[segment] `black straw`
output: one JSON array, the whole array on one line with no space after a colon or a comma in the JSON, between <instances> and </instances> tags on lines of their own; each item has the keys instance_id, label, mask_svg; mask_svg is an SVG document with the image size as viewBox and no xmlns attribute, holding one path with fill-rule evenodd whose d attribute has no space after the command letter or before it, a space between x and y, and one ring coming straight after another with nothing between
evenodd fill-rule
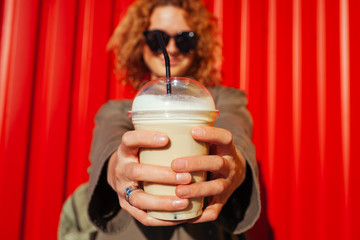
<instances>
[{"instance_id":1,"label":"black straw","mask_svg":"<svg viewBox=\"0 0 360 240\"><path fill-rule=\"evenodd\" d=\"M171 85L169 79L171 75L170 72L170 62L168 54L166 50L162 34L161 33L159 30L155 30L157 35L158 40L159 42L164 56L166 69L167 87L167 94L171 94Z\"/></svg>"}]
</instances>

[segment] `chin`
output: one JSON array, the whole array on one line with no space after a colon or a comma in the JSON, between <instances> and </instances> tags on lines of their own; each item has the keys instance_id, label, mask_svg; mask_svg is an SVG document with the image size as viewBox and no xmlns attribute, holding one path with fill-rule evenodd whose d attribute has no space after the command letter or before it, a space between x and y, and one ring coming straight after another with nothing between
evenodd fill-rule
<instances>
[{"instance_id":1,"label":"chin","mask_svg":"<svg viewBox=\"0 0 360 240\"><path fill-rule=\"evenodd\" d=\"M174 71L170 73L172 74L171 75L175 77L183 77L186 75L182 72Z\"/></svg>"},{"instance_id":2,"label":"chin","mask_svg":"<svg viewBox=\"0 0 360 240\"><path fill-rule=\"evenodd\" d=\"M172 77L182 77L186 76L186 71L183 71L183 69L179 69L178 67L170 67L171 78ZM157 78L166 77L166 73L165 66L163 68L161 67L162 68L153 69L154 74L156 77Z\"/></svg>"},{"instance_id":3,"label":"chin","mask_svg":"<svg viewBox=\"0 0 360 240\"><path fill-rule=\"evenodd\" d=\"M171 67L170 69L171 71L171 75L175 77L182 77L184 76L186 71L182 71L184 70L180 68L180 69L177 67L173 68L175 67Z\"/></svg>"}]
</instances>

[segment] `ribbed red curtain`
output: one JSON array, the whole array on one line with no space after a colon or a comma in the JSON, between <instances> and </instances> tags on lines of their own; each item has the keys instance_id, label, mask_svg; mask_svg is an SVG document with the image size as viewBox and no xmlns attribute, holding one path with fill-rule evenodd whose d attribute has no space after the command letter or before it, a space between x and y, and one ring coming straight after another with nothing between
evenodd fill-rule
<instances>
[{"instance_id":1,"label":"ribbed red curtain","mask_svg":"<svg viewBox=\"0 0 360 240\"><path fill-rule=\"evenodd\" d=\"M254 141L260 166L263 210L259 221L249 233L249 239L279 240L300 239L359 239L360 193L358 186L360 182L360 150L357 137L360 133L359 91L360 87L360 35L359 31L360 15L360 0L204 0L207 7L218 17L223 45L223 73L225 85L243 89L248 95L249 107L254 119ZM57 224L63 202L80 184L87 181L88 156L94 124L93 118L98 108L109 99L132 98L135 92L129 87L116 82L112 73L112 55L106 51L106 43L118 20L132 0L78 0L2 0L0 5L1 36L0 75L0 227L3 239L56 239Z\"/></svg>"}]
</instances>

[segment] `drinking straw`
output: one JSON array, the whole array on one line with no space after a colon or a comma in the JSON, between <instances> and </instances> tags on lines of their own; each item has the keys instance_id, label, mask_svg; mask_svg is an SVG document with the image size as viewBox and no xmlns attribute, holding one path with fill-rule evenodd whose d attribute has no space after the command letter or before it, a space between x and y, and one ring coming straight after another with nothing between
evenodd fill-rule
<instances>
[{"instance_id":1,"label":"drinking straw","mask_svg":"<svg viewBox=\"0 0 360 240\"><path fill-rule=\"evenodd\" d=\"M168 54L166 49L165 46L162 34L161 33L159 30L155 30L157 35L157 37L161 47L163 55L164 55L166 69L166 73L167 85L166 83L167 90L167 94L171 94L171 84L169 79L170 77L170 62Z\"/></svg>"}]
</instances>

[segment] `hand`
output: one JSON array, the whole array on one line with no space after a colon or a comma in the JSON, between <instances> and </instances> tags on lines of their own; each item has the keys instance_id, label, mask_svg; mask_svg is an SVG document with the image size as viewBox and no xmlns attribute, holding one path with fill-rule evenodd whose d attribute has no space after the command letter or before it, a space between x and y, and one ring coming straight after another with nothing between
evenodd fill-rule
<instances>
[{"instance_id":1,"label":"hand","mask_svg":"<svg viewBox=\"0 0 360 240\"><path fill-rule=\"evenodd\" d=\"M146 210L154 210L173 211L187 208L189 203L188 199L184 199L176 197L158 196L148 194L142 191L134 191L129 198L130 205L125 199L125 188L133 186L138 186L140 181L152 182L177 185L178 184L188 184L192 181L190 173L177 173L172 171L170 167L164 167L148 165L139 163L138 155L140 147L158 148L166 146L169 141L168 137L162 133L145 131L140 131L136 130L125 133L122 138L122 142L115 153L110 158L107 171L107 180L109 184L117 193L121 208L125 210L140 222L145 225L154 226L169 226L182 223L182 221L164 221L153 218L148 215Z\"/></svg>"},{"instance_id":2,"label":"hand","mask_svg":"<svg viewBox=\"0 0 360 240\"><path fill-rule=\"evenodd\" d=\"M176 195L181 198L208 197L209 203L199 218L192 220L193 223L213 221L216 220L221 210L231 195L241 184L245 178L246 163L244 158L239 150L235 148L232 142L232 134L228 131L224 129L212 127L197 127L192 130L192 135L195 140L210 143L210 155L189 157L175 159L172 163L172 169L176 172L181 173L201 171L210 171L210 180L205 182L195 183L188 185L179 185L176 189Z\"/></svg>"}]
</instances>

